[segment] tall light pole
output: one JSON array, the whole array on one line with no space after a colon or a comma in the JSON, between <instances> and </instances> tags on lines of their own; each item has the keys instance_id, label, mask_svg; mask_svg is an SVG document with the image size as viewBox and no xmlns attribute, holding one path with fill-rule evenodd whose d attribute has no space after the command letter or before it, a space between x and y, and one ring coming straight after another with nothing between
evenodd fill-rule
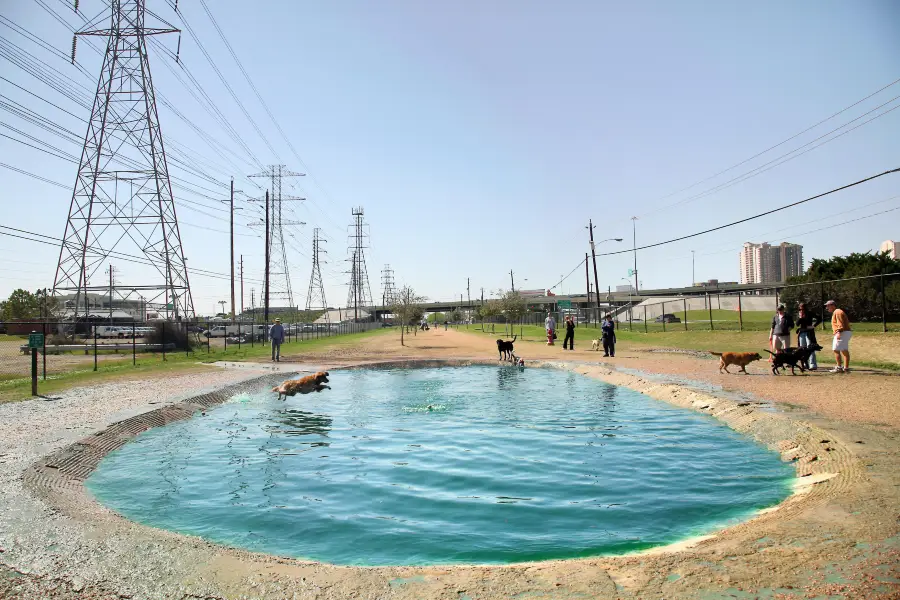
<instances>
[{"instance_id":1,"label":"tall light pole","mask_svg":"<svg viewBox=\"0 0 900 600\"><path fill-rule=\"evenodd\" d=\"M691 249L692 257L692 275L691 288L696 283L695 270L695 260L694 262L695 255L695 251Z\"/></svg>"},{"instance_id":2,"label":"tall light pole","mask_svg":"<svg viewBox=\"0 0 900 600\"><path fill-rule=\"evenodd\" d=\"M636 295L639 291L638 280L638 274L636 254L636 224L637 216L632 217L633 227L633 244L634 266L633 272L635 279L635 291Z\"/></svg>"},{"instance_id":3,"label":"tall light pole","mask_svg":"<svg viewBox=\"0 0 900 600\"><path fill-rule=\"evenodd\" d=\"M592 220L589 219L589 225L588 225L592 258L594 275L594 283L596 306L598 310L598 316L599 314L599 284L597 270L596 260L595 243L593 237L593 230L595 226L592 225ZM596 243L603 243L609 241L614 241L621 242L623 238L609 238Z\"/></svg>"}]
</instances>

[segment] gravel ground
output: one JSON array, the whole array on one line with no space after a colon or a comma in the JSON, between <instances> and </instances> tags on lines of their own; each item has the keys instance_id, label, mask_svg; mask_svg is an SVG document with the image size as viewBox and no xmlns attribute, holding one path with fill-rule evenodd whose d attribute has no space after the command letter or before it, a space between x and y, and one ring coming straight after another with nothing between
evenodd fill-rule
<instances>
[{"instance_id":1,"label":"gravel ground","mask_svg":"<svg viewBox=\"0 0 900 600\"><path fill-rule=\"evenodd\" d=\"M105 579L119 579L121 562L110 558L127 556L131 540L111 536L99 543L93 532L35 498L23 486L21 473L36 460L114 422L175 402L209 389L260 376L260 370L211 368L207 373L87 386L68 391L52 399L0 404L0 597L44 598L48 592L55 598L120 597L102 584ZM140 591L135 597L144 597L145 582L153 581L159 574L172 571L178 561L156 543L152 543L142 557L132 557L133 582L116 588ZM85 581L93 582L88 590Z\"/></svg>"}]
</instances>

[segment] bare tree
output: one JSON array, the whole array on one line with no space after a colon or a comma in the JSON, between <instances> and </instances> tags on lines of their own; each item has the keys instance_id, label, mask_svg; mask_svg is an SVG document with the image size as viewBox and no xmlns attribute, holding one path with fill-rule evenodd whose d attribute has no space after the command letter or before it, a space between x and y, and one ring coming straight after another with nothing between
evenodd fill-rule
<instances>
[{"instance_id":1,"label":"bare tree","mask_svg":"<svg viewBox=\"0 0 900 600\"><path fill-rule=\"evenodd\" d=\"M416 317L421 318L423 311L420 305L426 301L426 297L417 295L413 289L409 286L405 286L396 293L395 302L391 307L391 311L398 319L400 323L401 337L401 345L405 345L405 340L404 335L406 327L411 324L415 325L414 321Z\"/></svg>"}]
</instances>

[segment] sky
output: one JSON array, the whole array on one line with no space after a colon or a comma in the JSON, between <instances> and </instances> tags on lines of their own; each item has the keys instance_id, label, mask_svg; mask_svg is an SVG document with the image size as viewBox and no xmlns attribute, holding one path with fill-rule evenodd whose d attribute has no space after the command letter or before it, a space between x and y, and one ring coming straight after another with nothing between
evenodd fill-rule
<instances>
[{"instance_id":1,"label":"sky","mask_svg":"<svg viewBox=\"0 0 900 600\"><path fill-rule=\"evenodd\" d=\"M372 294L380 300L382 268L390 263L397 281L434 301L480 295L514 287L583 294L589 219L597 240L624 238L597 244L600 288L624 285L633 266L632 243L651 244L731 222L900 167L900 109L900 71L900 5L890 1L818 1L737 3L468 1L441 4L410 1L324 3L282 0L248 4L229 0L205 2L266 105L261 104L198 0L181 0L178 15L165 0L147 0L149 9L183 31L177 65L178 33L159 37L148 49L154 86L186 119L159 105L160 125L167 148L189 148L195 173L170 165L172 175L195 183L174 191L181 232L197 313L213 314L229 294L228 218L224 203L230 176L239 190L235 252L244 257L246 307L253 287L258 305L263 267L262 229L243 226L259 219L259 205L244 200L262 193L263 180L246 177L278 163L307 176L285 179L285 192L307 200L283 204L287 227L287 252L295 303L304 307L309 284L313 228L321 228L328 261L322 272L329 306L347 305L351 208L363 206L369 234L365 258ZM900 238L900 176L899 172L732 228L636 253L641 288L684 286L692 280L692 249L696 279L739 280L738 252L743 242L802 243L805 260L876 250L883 240ZM58 186L0 166L0 224L60 239L65 229L77 165L0 136L0 163L55 181ZM52 66L91 99L102 58L80 39L76 56L87 75L69 63L73 28L84 23L65 0L0 0L0 38ZM83 137L89 112L9 60L10 45L0 46L0 94ZM52 287L60 248L0 234L0 297L17 288ZM80 146L0 109L0 133L40 146L30 135L78 157ZM185 84L185 66L237 133L240 146L197 100L198 89ZM123 286L148 279L141 266L114 262ZM81 0L80 11L89 20L104 9L102 0ZM224 87L197 40L243 104L256 128ZM124 243L115 250L132 255L141 251ZM57 53L25 36L17 25Z\"/></svg>"}]
</instances>

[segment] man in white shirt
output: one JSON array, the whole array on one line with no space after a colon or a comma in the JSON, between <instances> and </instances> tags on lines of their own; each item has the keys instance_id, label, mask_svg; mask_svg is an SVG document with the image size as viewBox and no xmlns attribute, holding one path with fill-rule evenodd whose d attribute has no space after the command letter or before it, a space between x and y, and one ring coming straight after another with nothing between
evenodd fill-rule
<instances>
[{"instance_id":1,"label":"man in white shirt","mask_svg":"<svg viewBox=\"0 0 900 600\"><path fill-rule=\"evenodd\" d=\"M547 345L554 345L554 336L556 328L556 323L551 313L549 311L545 320L545 327L547 334Z\"/></svg>"}]
</instances>

